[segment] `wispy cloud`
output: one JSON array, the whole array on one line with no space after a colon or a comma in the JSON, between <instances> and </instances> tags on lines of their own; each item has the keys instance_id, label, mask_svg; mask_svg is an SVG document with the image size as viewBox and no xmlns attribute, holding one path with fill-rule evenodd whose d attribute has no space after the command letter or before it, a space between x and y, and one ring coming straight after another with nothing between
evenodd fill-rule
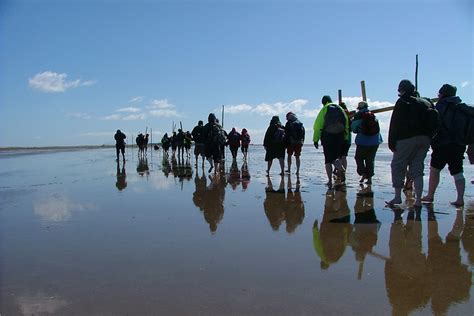
<instances>
[{"instance_id":1,"label":"wispy cloud","mask_svg":"<svg viewBox=\"0 0 474 316\"><path fill-rule=\"evenodd\" d=\"M29 86L34 89L44 92L53 93L63 92L70 88L76 88L82 86L88 86L92 85L97 82L92 80L82 81L81 79L77 79L72 81L67 81L67 74L63 73L57 73L50 71L45 71L37 74L33 77L29 79Z\"/></svg>"},{"instance_id":2,"label":"wispy cloud","mask_svg":"<svg viewBox=\"0 0 474 316\"><path fill-rule=\"evenodd\" d=\"M152 101L150 106L147 107L150 109L166 109L175 108L175 105L169 103L167 99L157 100L156 99Z\"/></svg>"},{"instance_id":3,"label":"wispy cloud","mask_svg":"<svg viewBox=\"0 0 474 316\"><path fill-rule=\"evenodd\" d=\"M121 108L116 111L119 112L123 112L136 113L141 111L140 108L134 107L124 107L126 108Z\"/></svg>"},{"instance_id":4,"label":"wispy cloud","mask_svg":"<svg viewBox=\"0 0 474 316\"><path fill-rule=\"evenodd\" d=\"M461 83L461 87L464 88L470 85L470 82L469 81L465 81Z\"/></svg>"},{"instance_id":5,"label":"wispy cloud","mask_svg":"<svg viewBox=\"0 0 474 316\"><path fill-rule=\"evenodd\" d=\"M230 114L247 113L245 112L255 113L264 116L283 115L290 111L296 113L305 113L303 109L308 103L308 100L302 99L297 99L290 102L264 103L252 106L253 105L244 104L225 106L225 112Z\"/></svg>"},{"instance_id":6,"label":"wispy cloud","mask_svg":"<svg viewBox=\"0 0 474 316\"><path fill-rule=\"evenodd\" d=\"M119 114L111 114L113 115L109 115L102 118L104 120L119 120L123 117Z\"/></svg>"},{"instance_id":7,"label":"wispy cloud","mask_svg":"<svg viewBox=\"0 0 474 316\"><path fill-rule=\"evenodd\" d=\"M123 117L122 120L128 121L135 120L142 120L146 119L147 116L146 115L142 113L143 114L134 114Z\"/></svg>"},{"instance_id":8,"label":"wispy cloud","mask_svg":"<svg viewBox=\"0 0 474 316\"><path fill-rule=\"evenodd\" d=\"M66 117L81 119L87 119L85 120L91 119L91 115L87 113L76 112L74 113L66 113Z\"/></svg>"},{"instance_id":9,"label":"wispy cloud","mask_svg":"<svg viewBox=\"0 0 474 316\"><path fill-rule=\"evenodd\" d=\"M175 110L167 109L157 109L155 110L151 110L150 109L149 114L155 117L178 117L182 116Z\"/></svg>"},{"instance_id":10,"label":"wispy cloud","mask_svg":"<svg viewBox=\"0 0 474 316\"><path fill-rule=\"evenodd\" d=\"M181 114L176 111L175 108L176 106L170 103L169 103L167 99L157 100L156 99L151 102L150 106L146 107L149 109L149 113L151 116L158 117L181 117Z\"/></svg>"},{"instance_id":11,"label":"wispy cloud","mask_svg":"<svg viewBox=\"0 0 474 316\"><path fill-rule=\"evenodd\" d=\"M375 100L367 99L367 103L368 103L370 109L376 109L393 106L395 105L394 103L387 101L379 101ZM362 97L343 97L341 101L345 102L349 110L357 108L358 103L362 101Z\"/></svg>"},{"instance_id":12,"label":"wispy cloud","mask_svg":"<svg viewBox=\"0 0 474 316\"><path fill-rule=\"evenodd\" d=\"M136 97L135 97L129 100L129 102L133 103L136 102L142 102L144 98L143 96L138 96Z\"/></svg>"}]
</instances>

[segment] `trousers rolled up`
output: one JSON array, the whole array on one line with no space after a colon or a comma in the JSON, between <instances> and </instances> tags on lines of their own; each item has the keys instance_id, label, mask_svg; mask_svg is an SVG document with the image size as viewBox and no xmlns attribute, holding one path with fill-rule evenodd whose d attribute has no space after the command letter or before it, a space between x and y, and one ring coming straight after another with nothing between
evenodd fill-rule
<instances>
[{"instance_id":1,"label":"trousers rolled up","mask_svg":"<svg viewBox=\"0 0 474 316\"><path fill-rule=\"evenodd\" d=\"M363 176L367 178L371 178L374 174L374 164L376 153L378 149L379 145L369 146L361 145L357 145L356 149L355 158L354 156L357 166L357 172L359 176Z\"/></svg>"},{"instance_id":2,"label":"trousers rolled up","mask_svg":"<svg viewBox=\"0 0 474 316\"><path fill-rule=\"evenodd\" d=\"M421 135L396 141L396 150L393 155L391 166L392 186L395 188L403 188L405 176L408 176L411 180L424 175L424 161L430 146L430 139L428 136Z\"/></svg>"}]
</instances>

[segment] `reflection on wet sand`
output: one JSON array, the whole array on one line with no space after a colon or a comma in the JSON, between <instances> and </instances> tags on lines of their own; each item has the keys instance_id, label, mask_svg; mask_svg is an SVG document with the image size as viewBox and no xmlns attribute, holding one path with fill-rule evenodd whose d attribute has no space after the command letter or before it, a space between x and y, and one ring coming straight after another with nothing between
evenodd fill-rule
<instances>
[{"instance_id":1,"label":"reflection on wet sand","mask_svg":"<svg viewBox=\"0 0 474 316\"><path fill-rule=\"evenodd\" d=\"M301 197L300 186L300 179L297 178L295 189L292 188L291 177L288 176L287 194L285 197L285 178L281 176L278 188L274 189L271 177L267 177L267 185L265 189L266 196L264 202L264 211L273 230L278 230L284 220L286 223L286 230L288 233L292 233L296 230L297 226L302 224L305 215L304 204Z\"/></svg>"},{"instance_id":2,"label":"reflection on wet sand","mask_svg":"<svg viewBox=\"0 0 474 316\"><path fill-rule=\"evenodd\" d=\"M137 167L136 169L138 174L143 177L144 176L146 175L148 179L148 177L150 173L148 163L147 157L145 156L141 156L140 154L138 161Z\"/></svg>"},{"instance_id":3,"label":"reflection on wet sand","mask_svg":"<svg viewBox=\"0 0 474 316\"><path fill-rule=\"evenodd\" d=\"M469 299L469 293L472 275L467 266L461 263L460 248L460 242L463 229L463 212L458 210L451 231L446 235L444 243L438 231L438 224L433 209L428 205L428 250L425 254L422 249L422 231L421 210L413 210L408 212L406 223L402 218L402 210L394 210L394 221L391 227L389 244L390 256L385 265L385 275L387 295L393 308L393 313L405 315L428 304L431 299L431 310L436 315L444 315L452 304L458 303ZM464 225L465 230L472 229Z\"/></svg>"},{"instance_id":4,"label":"reflection on wet sand","mask_svg":"<svg viewBox=\"0 0 474 316\"><path fill-rule=\"evenodd\" d=\"M117 161L116 183L116 186L119 191L121 191L127 187L126 176L125 162L124 160L121 170L120 167L120 161Z\"/></svg>"},{"instance_id":5,"label":"reflection on wet sand","mask_svg":"<svg viewBox=\"0 0 474 316\"><path fill-rule=\"evenodd\" d=\"M207 181L204 174L200 177L196 171L195 182L195 191L193 194L193 202L203 213L205 221L209 224L209 228L212 233L216 233L218 223L222 220L224 213L224 205L226 181L225 177L221 177L219 173L213 176L214 177L209 176L210 183L207 187Z\"/></svg>"},{"instance_id":6,"label":"reflection on wet sand","mask_svg":"<svg viewBox=\"0 0 474 316\"><path fill-rule=\"evenodd\" d=\"M242 190L245 191L249 185L251 176L250 175L247 163L248 162L244 161L241 167L240 171L238 167L237 160L233 159L227 175L227 181L230 185L233 191L237 189L240 184L242 185Z\"/></svg>"},{"instance_id":7,"label":"reflection on wet sand","mask_svg":"<svg viewBox=\"0 0 474 316\"><path fill-rule=\"evenodd\" d=\"M313 242L314 248L321 261L321 269L328 269L330 265L336 263L343 255L347 246L352 228L350 221L350 210L347 203L347 191L336 189L337 190L329 189L326 193L323 216L320 226L316 220L313 225Z\"/></svg>"},{"instance_id":8,"label":"reflection on wet sand","mask_svg":"<svg viewBox=\"0 0 474 316\"><path fill-rule=\"evenodd\" d=\"M68 305L68 302L62 299L50 295L46 295L40 292L33 295L22 295L17 298L17 303L23 315L47 315L55 313L62 308Z\"/></svg>"}]
</instances>

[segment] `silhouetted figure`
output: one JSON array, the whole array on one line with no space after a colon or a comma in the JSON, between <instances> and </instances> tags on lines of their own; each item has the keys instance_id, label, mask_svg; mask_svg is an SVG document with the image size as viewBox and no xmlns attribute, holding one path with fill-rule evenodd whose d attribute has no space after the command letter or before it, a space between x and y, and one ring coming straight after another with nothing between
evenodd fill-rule
<instances>
[{"instance_id":1,"label":"silhouetted figure","mask_svg":"<svg viewBox=\"0 0 474 316\"><path fill-rule=\"evenodd\" d=\"M249 171L247 162L245 159L241 167L241 171L242 187L243 191L245 191L250 183L251 176Z\"/></svg>"},{"instance_id":2,"label":"silhouetted figure","mask_svg":"<svg viewBox=\"0 0 474 316\"><path fill-rule=\"evenodd\" d=\"M125 151L125 143L126 135L119 130L117 130L115 136L114 134L114 138L116 142L116 159L118 162L119 158L119 154L121 151L122 155L123 161L125 161L125 155L124 157Z\"/></svg>"},{"instance_id":3,"label":"silhouetted figure","mask_svg":"<svg viewBox=\"0 0 474 316\"><path fill-rule=\"evenodd\" d=\"M270 170L272 165L273 159L278 159L280 166L280 175L283 176L284 174L284 168L285 146L285 132L283 127L278 116L273 116L266 131L263 144L266 152L265 156L265 160L267 163L266 175L269 176Z\"/></svg>"},{"instance_id":4,"label":"silhouetted figure","mask_svg":"<svg viewBox=\"0 0 474 316\"><path fill-rule=\"evenodd\" d=\"M295 114L291 112L287 112L286 117L287 121L285 125L285 143L286 145L288 158L287 159L287 172L291 174L292 155L296 156L295 157L296 169L296 174L299 175L300 165L300 157L305 138L305 129L302 123L300 122Z\"/></svg>"},{"instance_id":5,"label":"silhouetted figure","mask_svg":"<svg viewBox=\"0 0 474 316\"><path fill-rule=\"evenodd\" d=\"M138 149L138 155L139 157L143 157L146 156L147 145L148 143L148 138L149 134L143 135L141 132L136 138L136 142Z\"/></svg>"},{"instance_id":6,"label":"silhouetted figure","mask_svg":"<svg viewBox=\"0 0 474 316\"><path fill-rule=\"evenodd\" d=\"M329 268L331 264L335 263L341 258L344 253L349 240L349 235L352 230L352 226L350 222L350 211L347 203L346 192L342 191L336 191L331 189L327 191L324 209L323 218L319 227L318 226L318 221L316 220L313 226L313 242L314 248L320 260L321 269L325 270Z\"/></svg>"},{"instance_id":7,"label":"silhouetted figure","mask_svg":"<svg viewBox=\"0 0 474 316\"><path fill-rule=\"evenodd\" d=\"M251 141L250 135L248 133L247 129L243 128L241 132L241 152L242 150L244 160L247 160L248 155L248 151L249 145Z\"/></svg>"},{"instance_id":8,"label":"silhouetted figure","mask_svg":"<svg viewBox=\"0 0 474 316\"><path fill-rule=\"evenodd\" d=\"M171 145L171 139L169 138L167 133L165 133L161 140L161 145L162 143L163 150L166 156L168 156L168 151Z\"/></svg>"},{"instance_id":9,"label":"silhouetted figure","mask_svg":"<svg viewBox=\"0 0 474 316\"><path fill-rule=\"evenodd\" d=\"M178 129L178 133L176 135L176 141L178 152L178 156L183 156L184 154L184 145L185 135L182 129Z\"/></svg>"},{"instance_id":10,"label":"silhouetted figure","mask_svg":"<svg viewBox=\"0 0 474 316\"><path fill-rule=\"evenodd\" d=\"M192 141L192 137L190 132L188 130L185 134L184 132L184 148L186 153L186 157L190 158L190 152Z\"/></svg>"},{"instance_id":11,"label":"silhouetted figure","mask_svg":"<svg viewBox=\"0 0 474 316\"><path fill-rule=\"evenodd\" d=\"M205 140L206 138L204 134L204 127L203 122L201 119L199 122L198 120L198 125L194 127L191 133L193 141L195 142L194 154L195 156L195 164L197 167L199 155L202 159L202 167L204 167L205 155Z\"/></svg>"},{"instance_id":12,"label":"silhouetted figure","mask_svg":"<svg viewBox=\"0 0 474 316\"><path fill-rule=\"evenodd\" d=\"M124 160L121 170L119 161L117 161L116 184L117 189L120 191L121 191L127 187L126 177L125 162Z\"/></svg>"},{"instance_id":13,"label":"silhouetted figure","mask_svg":"<svg viewBox=\"0 0 474 316\"><path fill-rule=\"evenodd\" d=\"M208 114L208 123L204 126L204 130L205 152L206 158L211 165L208 172L211 172L213 168L215 173L220 172L221 163L222 157L222 146L226 143L226 139L225 132L219 124L217 119L213 113Z\"/></svg>"},{"instance_id":14,"label":"silhouetted figure","mask_svg":"<svg viewBox=\"0 0 474 316\"><path fill-rule=\"evenodd\" d=\"M231 151L232 157L235 160L237 157L237 153L240 146L241 134L237 132L235 128L232 128L231 132L228 135L228 143L230 151Z\"/></svg>"},{"instance_id":15,"label":"silhouetted figure","mask_svg":"<svg viewBox=\"0 0 474 316\"><path fill-rule=\"evenodd\" d=\"M176 132L173 132L171 137L170 139L172 152L172 156L174 156L176 155L176 151L178 147L178 141Z\"/></svg>"}]
</instances>

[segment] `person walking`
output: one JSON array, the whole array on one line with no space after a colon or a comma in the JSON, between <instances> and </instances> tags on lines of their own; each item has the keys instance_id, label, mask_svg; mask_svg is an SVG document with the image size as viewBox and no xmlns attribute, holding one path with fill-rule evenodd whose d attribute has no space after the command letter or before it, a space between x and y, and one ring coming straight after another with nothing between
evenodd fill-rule
<instances>
[{"instance_id":1,"label":"person walking","mask_svg":"<svg viewBox=\"0 0 474 316\"><path fill-rule=\"evenodd\" d=\"M389 148L393 153L391 168L392 185L395 191L394 199L385 202L390 207L397 205L402 203L401 194L404 184L405 176L413 180L413 184L415 193L415 207L421 207L421 197L423 190L423 180L424 160L430 145L431 139L429 133L426 129L424 123L427 119L427 112L431 105L426 99L416 97L415 86L408 80L401 80L398 87L398 92L399 98L396 103L391 117L388 138Z\"/></svg>"},{"instance_id":2,"label":"person walking","mask_svg":"<svg viewBox=\"0 0 474 316\"><path fill-rule=\"evenodd\" d=\"M205 155L205 146L204 142L205 142L204 128L203 121L199 119L198 124L198 125L194 127L191 133L193 141L195 142L194 154L195 156L195 165L197 168L198 162L198 160L199 154L202 158L202 167L204 167Z\"/></svg>"},{"instance_id":3,"label":"person walking","mask_svg":"<svg viewBox=\"0 0 474 316\"><path fill-rule=\"evenodd\" d=\"M365 179L367 184L372 184L372 178L374 174L374 163L377 150L379 146L383 141L380 131L380 126L374 114L368 109L368 105L365 101L361 101L358 105L357 111L353 119L351 126L351 130L357 135L355 139L356 148L355 159L357 167L357 172L361 178L359 182L363 183Z\"/></svg>"},{"instance_id":4,"label":"person walking","mask_svg":"<svg viewBox=\"0 0 474 316\"><path fill-rule=\"evenodd\" d=\"M345 170L339 157L342 157L342 152L349 136L349 120L344 111L339 105L332 103L331 97L327 95L324 95L321 102L323 106L314 122L313 131L313 140L315 148L318 149L320 140L323 147L323 151L325 159L325 168L328 179L327 185L331 187L332 183L333 166L334 166L336 175L338 176L341 182L345 182Z\"/></svg>"},{"instance_id":5,"label":"person walking","mask_svg":"<svg viewBox=\"0 0 474 316\"><path fill-rule=\"evenodd\" d=\"M462 101L456 94L457 88L449 84L445 84L439 89L438 96L439 100L435 107L438 111L440 115L442 123L442 127L431 143L432 152L431 156L430 169L428 192L421 200L426 203L432 203L434 200L434 195L440 180L440 172L447 164L451 175L453 177L457 193L457 199L450 203L458 208L464 205L465 180L463 172L463 162L466 145L461 142L457 136L457 132L459 126L463 126L463 122L458 120L462 118L456 115L456 106Z\"/></svg>"},{"instance_id":6,"label":"person walking","mask_svg":"<svg viewBox=\"0 0 474 316\"><path fill-rule=\"evenodd\" d=\"M118 163L119 159L119 153L121 152L123 160L124 162L125 160L125 155L124 157L125 151L125 143L126 135L119 130L119 129L116 131L116 135L115 133L114 138L116 142L116 160Z\"/></svg>"},{"instance_id":7,"label":"person walking","mask_svg":"<svg viewBox=\"0 0 474 316\"><path fill-rule=\"evenodd\" d=\"M352 135L350 131L351 127L352 120L350 111L349 111L345 102L340 102L339 106L343 109L349 121L349 131L348 136L342 150L341 155L339 158L341 161L343 167L347 172L347 158L349 150L352 144Z\"/></svg>"},{"instance_id":8,"label":"person walking","mask_svg":"<svg viewBox=\"0 0 474 316\"><path fill-rule=\"evenodd\" d=\"M243 154L244 161L246 161L247 160L248 152L249 145L251 141L250 135L248 133L247 129L243 128L241 132L241 150Z\"/></svg>"},{"instance_id":9,"label":"person walking","mask_svg":"<svg viewBox=\"0 0 474 316\"><path fill-rule=\"evenodd\" d=\"M211 172L213 168L215 173L220 172L220 164L222 155L221 150L222 145L226 142L225 134L222 128L219 124L214 113L210 113L208 117L208 123L204 126L205 144L205 150L207 159L211 165L208 172Z\"/></svg>"},{"instance_id":10,"label":"person walking","mask_svg":"<svg viewBox=\"0 0 474 316\"><path fill-rule=\"evenodd\" d=\"M234 161L236 159L238 150L240 146L241 136L241 134L237 132L235 128L232 128L231 132L228 135L228 140L229 148L231 152Z\"/></svg>"},{"instance_id":11,"label":"person walking","mask_svg":"<svg viewBox=\"0 0 474 316\"><path fill-rule=\"evenodd\" d=\"M305 137L305 130L303 124L300 122L295 114L291 112L287 112L286 117L287 121L285 125L285 139L287 150L287 172L291 174L292 155L296 156L295 157L296 169L296 175L299 175L300 169L300 157Z\"/></svg>"},{"instance_id":12,"label":"person walking","mask_svg":"<svg viewBox=\"0 0 474 316\"><path fill-rule=\"evenodd\" d=\"M279 175L284 176L284 166L285 146L284 142L285 136L285 132L278 116L273 116L267 129L265 134L264 141L264 147L266 151L265 157L265 161L267 161L267 167L266 174L268 177L272 165L273 159L278 159L279 161L281 171Z\"/></svg>"}]
</instances>

